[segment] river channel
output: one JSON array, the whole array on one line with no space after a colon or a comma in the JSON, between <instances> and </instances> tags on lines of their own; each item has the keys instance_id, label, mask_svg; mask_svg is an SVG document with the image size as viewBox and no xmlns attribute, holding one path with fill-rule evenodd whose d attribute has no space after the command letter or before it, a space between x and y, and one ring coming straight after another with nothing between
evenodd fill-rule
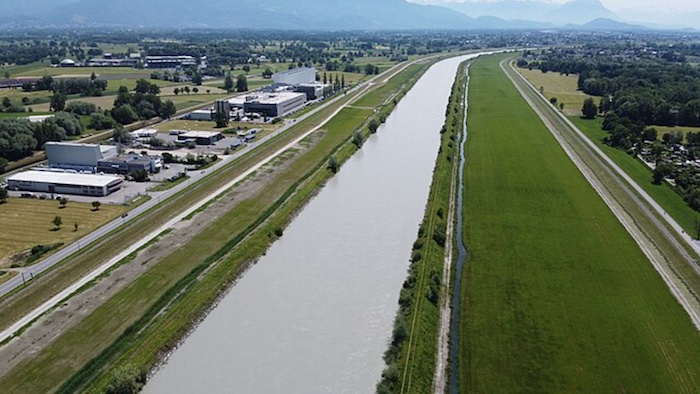
<instances>
[{"instance_id":1,"label":"river channel","mask_svg":"<svg viewBox=\"0 0 700 394\"><path fill-rule=\"evenodd\" d=\"M444 60L431 67L401 101L387 121L341 169L289 225L284 234L240 280L175 352L144 388L145 393L374 393L384 365L382 357L391 334L400 289L407 273L411 248L424 212L449 94L459 63L468 57Z\"/></svg>"}]
</instances>

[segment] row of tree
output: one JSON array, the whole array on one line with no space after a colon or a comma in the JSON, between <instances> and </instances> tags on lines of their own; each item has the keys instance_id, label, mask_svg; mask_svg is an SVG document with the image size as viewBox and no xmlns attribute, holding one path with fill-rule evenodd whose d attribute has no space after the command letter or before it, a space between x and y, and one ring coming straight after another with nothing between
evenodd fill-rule
<instances>
[{"instance_id":1,"label":"row of tree","mask_svg":"<svg viewBox=\"0 0 700 394\"><path fill-rule=\"evenodd\" d=\"M75 115L65 112L57 112L54 116L39 123L32 123L27 120L21 119L0 119L0 157L9 160L17 160L30 155L38 148L41 148L47 141L61 141L67 139L68 137L80 135L83 129L79 119Z\"/></svg>"}]
</instances>

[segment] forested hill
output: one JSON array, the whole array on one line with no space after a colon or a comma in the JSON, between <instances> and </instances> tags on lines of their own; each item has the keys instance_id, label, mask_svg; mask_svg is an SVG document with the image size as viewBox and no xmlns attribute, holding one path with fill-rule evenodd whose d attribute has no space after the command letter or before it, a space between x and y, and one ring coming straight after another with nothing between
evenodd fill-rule
<instances>
[{"instance_id":1,"label":"forested hill","mask_svg":"<svg viewBox=\"0 0 700 394\"><path fill-rule=\"evenodd\" d=\"M117 25L159 27L206 27L229 28L292 29L433 29L439 28L458 29L470 28L474 19L443 7L419 5L400 0L328 0L321 2L313 0L203 0L196 2L181 0L172 0L165 2L158 0L78 0L74 3L55 7L47 0L47 11L33 16L55 23L74 23L98 25L110 24Z\"/></svg>"}]
</instances>

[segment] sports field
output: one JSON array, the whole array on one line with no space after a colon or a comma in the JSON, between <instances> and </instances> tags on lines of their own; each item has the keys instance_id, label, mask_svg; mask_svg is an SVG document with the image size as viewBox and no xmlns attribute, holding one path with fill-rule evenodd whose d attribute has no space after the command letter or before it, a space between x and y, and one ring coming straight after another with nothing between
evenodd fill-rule
<instances>
[{"instance_id":1,"label":"sports field","mask_svg":"<svg viewBox=\"0 0 700 394\"><path fill-rule=\"evenodd\" d=\"M459 362L460 390L466 392L697 392L700 388L700 336L655 270L608 208L580 173L498 67L498 57L478 60L471 69L468 158L465 191L465 239L469 254L465 272L462 298L461 347Z\"/></svg>"}]
</instances>

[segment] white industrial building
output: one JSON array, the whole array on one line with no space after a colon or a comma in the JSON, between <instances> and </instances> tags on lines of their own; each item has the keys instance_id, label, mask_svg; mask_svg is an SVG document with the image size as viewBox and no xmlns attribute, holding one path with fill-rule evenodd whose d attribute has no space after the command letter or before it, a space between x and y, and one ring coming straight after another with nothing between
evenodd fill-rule
<instances>
[{"instance_id":1,"label":"white industrial building","mask_svg":"<svg viewBox=\"0 0 700 394\"><path fill-rule=\"evenodd\" d=\"M283 116L304 106L307 100L306 93L284 92L277 92L275 93L259 93L246 96L243 105L244 112L249 113L253 112L263 114L264 116L273 117ZM236 107L240 100L230 102L232 107Z\"/></svg>"},{"instance_id":2,"label":"white industrial building","mask_svg":"<svg viewBox=\"0 0 700 394\"><path fill-rule=\"evenodd\" d=\"M66 142L47 142L45 146L49 167L95 172L98 161L116 156L118 154L116 146L93 144L85 144Z\"/></svg>"},{"instance_id":3,"label":"white industrial building","mask_svg":"<svg viewBox=\"0 0 700 394\"><path fill-rule=\"evenodd\" d=\"M191 120L212 121L214 118L214 114L213 109L200 109L202 110L197 110L193 111L186 116L187 119Z\"/></svg>"},{"instance_id":4,"label":"white industrial building","mask_svg":"<svg viewBox=\"0 0 700 394\"><path fill-rule=\"evenodd\" d=\"M14 190L37 192L94 196L105 196L114 192L120 189L123 182L122 178L116 176L106 175L84 174L62 172L40 171L29 171L15 174L6 179L9 189Z\"/></svg>"},{"instance_id":5,"label":"white industrial building","mask_svg":"<svg viewBox=\"0 0 700 394\"><path fill-rule=\"evenodd\" d=\"M296 68L283 72L273 74L273 79L275 84L279 84L296 85L308 83L314 83L316 80L316 68L305 67L301 68Z\"/></svg>"},{"instance_id":6,"label":"white industrial building","mask_svg":"<svg viewBox=\"0 0 700 394\"><path fill-rule=\"evenodd\" d=\"M159 130L153 129L143 128L145 129L139 129L134 131L130 133L132 139L149 139L157 136Z\"/></svg>"}]
</instances>

